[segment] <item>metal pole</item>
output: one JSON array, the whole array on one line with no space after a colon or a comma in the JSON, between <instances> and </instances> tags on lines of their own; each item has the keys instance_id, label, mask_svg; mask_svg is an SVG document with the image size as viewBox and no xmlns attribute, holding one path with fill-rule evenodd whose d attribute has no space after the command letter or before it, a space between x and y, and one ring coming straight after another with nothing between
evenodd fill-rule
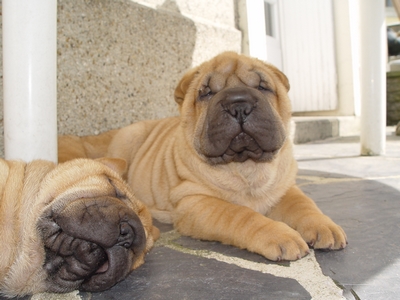
<instances>
[{"instance_id":1,"label":"metal pole","mask_svg":"<svg viewBox=\"0 0 400 300\"><path fill-rule=\"evenodd\" d=\"M5 159L20 159L28 162L34 159L42 159L57 162L57 93L56 88L57 56L57 0L3 0L2 4L3 16L3 73L4 103L4 133Z\"/></svg>"},{"instance_id":2,"label":"metal pole","mask_svg":"<svg viewBox=\"0 0 400 300\"><path fill-rule=\"evenodd\" d=\"M360 69L361 91L361 134L360 138L361 144L361 155L381 155L385 153L386 139L386 55L387 49L386 45L385 12L385 4L383 0L359 0L360 34Z\"/></svg>"}]
</instances>

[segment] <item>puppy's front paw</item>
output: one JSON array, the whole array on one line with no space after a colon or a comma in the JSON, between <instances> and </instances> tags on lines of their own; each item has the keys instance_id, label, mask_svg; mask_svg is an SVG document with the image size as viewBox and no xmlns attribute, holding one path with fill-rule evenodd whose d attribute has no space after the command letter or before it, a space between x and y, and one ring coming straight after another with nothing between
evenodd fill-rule
<instances>
[{"instance_id":1,"label":"puppy's front paw","mask_svg":"<svg viewBox=\"0 0 400 300\"><path fill-rule=\"evenodd\" d=\"M52 292L66 292L76 289L80 289L88 291L101 291L109 288L128 275L136 259L142 259L146 239L144 229L138 216L120 200L112 197L103 197L101 198L82 198L69 203L60 211L52 212L40 220L38 224L45 248L46 258L44 267L48 275L48 290Z\"/></svg>"},{"instance_id":2,"label":"puppy's front paw","mask_svg":"<svg viewBox=\"0 0 400 300\"><path fill-rule=\"evenodd\" d=\"M254 242L257 248L261 248L261 251L253 251L260 253L268 259L275 261L288 260L297 260L309 254L309 248L299 233L294 230L285 224L280 222L274 222L272 228L266 228L257 234L257 236Z\"/></svg>"},{"instance_id":3,"label":"puppy's front paw","mask_svg":"<svg viewBox=\"0 0 400 300\"><path fill-rule=\"evenodd\" d=\"M340 226L336 224L328 217L320 214L310 215L311 216L304 217L299 221L295 229L298 231L309 246L315 249L320 249L339 250L345 248L347 244L347 237L344 231Z\"/></svg>"}]
</instances>

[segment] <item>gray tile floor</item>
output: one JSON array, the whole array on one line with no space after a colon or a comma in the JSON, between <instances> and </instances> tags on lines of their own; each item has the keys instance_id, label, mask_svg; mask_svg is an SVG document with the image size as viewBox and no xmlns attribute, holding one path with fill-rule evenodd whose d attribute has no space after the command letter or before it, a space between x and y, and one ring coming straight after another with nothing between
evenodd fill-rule
<instances>
[{"instance_id":1,"label":"gray tile floor","mask_svg":"<svg viewBox=\"0 0 400 300\"><path fill-rule=\"evenodd\" d=\"M162 236L148 256L144 265L134 272L125 280L106 292L93 294L76 292L65 295L42 294L24 299L91 299L95 300L110 299L369 299L398 299L400 294L400 137L394 136L392 127L388 132L386 155L377 157L359 157L359 145L358 138L339 138L295 146L295 153L299 163L298 183L304 191L316 201L322 210L345 229L348 235L349 245L345 250L332 252L314 251L308 256L296 262L273 263L260 256L228 246L213 242L205 242L179 236L169 225L158 224L162 232Z\"/></svg>"}]
</instances>

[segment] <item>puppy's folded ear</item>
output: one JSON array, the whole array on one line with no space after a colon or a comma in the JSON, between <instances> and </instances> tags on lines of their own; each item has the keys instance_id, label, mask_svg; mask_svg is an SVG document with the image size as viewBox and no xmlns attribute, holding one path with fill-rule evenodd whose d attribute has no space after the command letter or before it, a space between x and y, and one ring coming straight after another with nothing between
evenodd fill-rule
<instances>
[{"instance_id":1,"label":"puppy's folded ear","mask_svg":"<svg viewBox=\"0 0 400 300\"><path fill-rule=\"evenodd\" d=\"M187 91L191 83L198 72L198 67L196 67L186 72L178 84L175 90L174 95L175 101L180 105L182 104L185 97Z\"/></svg>"},{"instance_id":2,"label":"puppy's folded ear","mask_svg":"<svg viewBox=\"0 0 400 300\"><path fill-rule=\"evenodd\" d=\"M290 84L288 79L286 75L277 68L271 64L265 63L270 70L272 70L273 74L277 76L277 77L285 87L288 92L290 88Z\"/></svg>"},{"instance_id":3,"label":"puppy's folded ear","mask_svg":"<svg viewBox=\"0 0 400 300\"><path fill-rule=\"evenodd\" d=\"M118 158L114 158L102 157L104 158L99 158L95 160L99 162L100 162L107 166L122 176L126 173L127 169L127 162L123 159Z\"/></svg>"}]
</instances>

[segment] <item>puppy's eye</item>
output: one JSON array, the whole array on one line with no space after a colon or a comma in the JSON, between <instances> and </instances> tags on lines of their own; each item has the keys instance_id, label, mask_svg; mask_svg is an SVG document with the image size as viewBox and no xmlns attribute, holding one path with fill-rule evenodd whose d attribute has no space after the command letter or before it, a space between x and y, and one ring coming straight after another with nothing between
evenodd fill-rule
<instances>
[{"instance_id":1,"label":"puppy's eye","mask_svg":"<svg viewBox=\"0 0 400 300\"><path fill-rule=\"evenodd\" d=\"M262 82L261 82L257 88L259 90L263 92L264 91L272 92L272 90L266 83Z\"/></svg>"},{"instance_id":2,"label":"puppy's eye","mask_svg":"<svg viewBox=\"0 0 400 300\"><path fill-rule=\"evenodd\" d=\"M200 98L204 98L208 97L212 95L212 93L211 89L207 86L202 88L199 91L199 96Z\"/></svg>"}]
</instances>

